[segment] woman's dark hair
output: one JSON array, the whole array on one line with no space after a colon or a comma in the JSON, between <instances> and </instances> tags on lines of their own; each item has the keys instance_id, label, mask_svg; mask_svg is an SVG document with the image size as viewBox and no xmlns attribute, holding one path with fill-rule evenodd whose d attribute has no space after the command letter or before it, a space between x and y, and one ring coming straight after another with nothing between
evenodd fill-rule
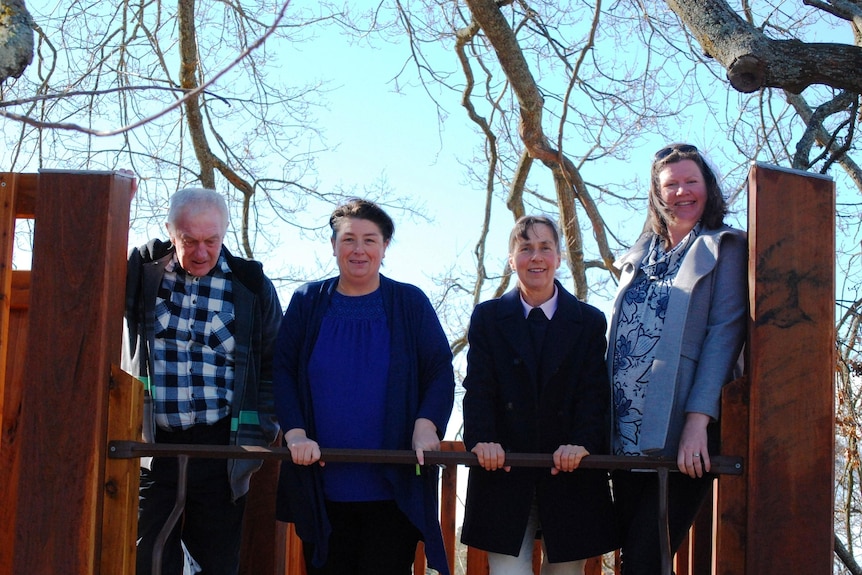
<instances>
[{"instance_id":1,"label":"woman's dark hair","mask_svg":"<svg viewBox=\"0 0 862 575\"><path fill-rule=\"evenodd\" d=\"M727 204L719 186L715 172L694 145L680 143L675 143L661 149L655 154L652 165L649 195L649 214L647 223L651 230L665 240L669 242L668 222L674 218L672 212L662 198L660 193L659 174L667 165L685 160L691 160L697 164L703 176L707 194L707 201L701 220L706 229L718 229L723 223L724 217L727 213Z\"/></svg>"},{"instance_id":2,"label":"woman's dark hair","mask_svg":"<svg viewBox=\"0 0 862 575\"><path fill-rule=\"evenodd\" d=\"M375 223L379 228L385 242L389 243L394 233L394 225L393 221L384 210L375 203L370 201L358 198L351 198L345 203L337 207L330 216L329 224L332 230L332 238L335 238L341 221L347 218L363 219Z\"/></svg>"},{"instance_id":3,"label":"woman's dark hair","mask_svg":"<svg viewBox=\"0 0 862 575\"><path fill-rule=\"evenodd\" d=\"M557 253L561 253L560 238L559 231L555 222L547 216L526 215L521 217L516 221L510 234L509 243L509 254L513 253L516 244L518 239L529 240L529 230L536 225L546 225L552 230L552 234L556 245Z\"/></svg>"}]
</instances>

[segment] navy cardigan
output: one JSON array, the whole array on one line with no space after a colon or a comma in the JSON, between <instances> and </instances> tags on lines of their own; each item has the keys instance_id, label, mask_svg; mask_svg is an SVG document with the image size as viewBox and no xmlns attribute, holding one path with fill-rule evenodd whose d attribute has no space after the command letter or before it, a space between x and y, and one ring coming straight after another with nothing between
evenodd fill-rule
<instances>
[{"instance_id":1,"label":"navy cardigan","mask_svg":"<svg viewBox=\"0 0 862 575\"><path fill-rule=\"evenodd\" d=\"M382 297L391 335L390 366L387 389L385 449L410 450L414 425L416 418L426 418L434 423L442 439L454 403L454 378L451 353L446 336L427 297L419 288L381 276ZM284 316L276 345L274 360L274 389L277 415L283 430L302 428L312 440L316 437L308 374L308 363L318 335L321 323L339 279L335 277L301 286L294 294ZM315 545L314 565L322 565L327 555L330 526L325 510L320 466L297 466L286 460L282 465L277 496L277 519L294 523L300 539ZM429 565L445 575L449 573L438 517L437 485L438 475L436 467L427 467L417 477L414 466L392 465L386 468L385 476L392 486L398 506L422 533Z\"/></svg>"}]
</instances>

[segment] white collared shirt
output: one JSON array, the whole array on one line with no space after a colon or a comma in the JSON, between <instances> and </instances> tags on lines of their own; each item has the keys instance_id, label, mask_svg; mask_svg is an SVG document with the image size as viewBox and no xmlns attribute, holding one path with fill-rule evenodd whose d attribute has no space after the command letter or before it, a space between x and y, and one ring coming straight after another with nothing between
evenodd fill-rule
<instances>
[{"instance_id":1,"label":"white collared shirt","mask_svg":"<svg viewBox=\"0 0 862 575\"><path fill-rule=\"evenodd\" d=\"M551 320L557 308L558 298L558 292L556 284L554 286L554 291L552 297L539 306L532 306L523 299L523 295L520 296L521 301L524 311L524 317L528 316L533 307L540 307L548 319Z\"/></svg>"}]
</instances>

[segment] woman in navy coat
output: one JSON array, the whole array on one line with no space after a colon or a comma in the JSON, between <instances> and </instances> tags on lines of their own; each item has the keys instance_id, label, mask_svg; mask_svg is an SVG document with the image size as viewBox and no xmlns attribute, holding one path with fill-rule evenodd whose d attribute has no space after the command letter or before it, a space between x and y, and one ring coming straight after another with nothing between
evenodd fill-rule
<instances>
[{"instance_id":1,"label":"woman in navy coat","mask_svg":"<svg viewBox=\"0 0 862 575\"><path fill-rule=\"evenodd\" d=\"M477 454L480 466L470 470L461 542L488 551L491 574L531 573L531 556L536 532L540 529L544 550L543 573L582 573L585 560L616 548L615 529L607 473L601 470L576 470L583 456L607 453L607 430L609 423L609 398L607 374L604 364L606 322L603 313L571 296L554 277L561 261L559 237L555 223L546 217L527 216L518 220L510 237L510 266L518 274L519 286L500 298L481 303L474 309L468 334L469 344L464 406L466 448ZM553 454L553 469L508 468L505 459L506 452Z\"/></svg>"}]
</instances>

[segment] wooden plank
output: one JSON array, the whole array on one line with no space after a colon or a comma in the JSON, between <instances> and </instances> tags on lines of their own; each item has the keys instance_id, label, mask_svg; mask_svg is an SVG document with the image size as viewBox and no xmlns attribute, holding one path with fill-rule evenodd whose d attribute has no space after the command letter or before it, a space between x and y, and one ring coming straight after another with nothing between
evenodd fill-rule
<instances>
[{"instance_id":1,"label":"wooden plank","mask_svg":"<svg viewBox=\"0 0 862 575\"><path fill-rule=\"evenodd\" d=\"M441 474L440 505L440 520L444 546L447 557L450 573L455 573L456 543L457 524L456 513L458 503L458 465L449 465L444 467ZM463 441L442 441L441 446L441 451L465 452Z\"/></svg>"},{"instance_id":2,"label":"wooden plank","mask_svg":"<svg viewBox=\"0 0 862 575\"><path fill-rule=\"evenodd\" d=\"M305 564L301 540L296 533L295 526L293 523L280 523L280 526L287 526L286 547L286 566L285 575L306 575Z\"/></svg>"},{"instance_id":3,"label":"wooden plank","mask_svg":"<svg viewBox=\"0 0 862 575\"><path fill-rule=\"evenodd\" d=\"M690 560L691 535L692 533L691 529L675 553L672 562L674 575L690 575L689 566Z\"/></svg>"},{"instance_id":4,"label":"wooden plank","mask_svg":"<svg viewBox=\"0 0 862 575\"><path fill-rule=\"evenodd\" d=\"M290 544L288 524L277 520L276 525L277 542L275 563L277 575L288 575L288 553Z\"/></svg>"},{"instance_id":5,"label":"wooden plank","mask_svg":"<svg viewBox=\"0 0 862 575\"><path fill-rule=\"evenodd\" d=\"M102 534L100 562L100 572L106 574L133 574L135 570L140 467L140 459L107 459L105 465L104 502L102 518ZM111 369L111 381L108 402L108 414L107 435L109 439L125 439L138 440L141 436L143 401L143 387L138 380L115 365Z\"/></svg>"},{"instance_id":6,"label":"wooden plank","mask_svg":"<svg viewBox=\"0 0 862 575\"><path fill-rule=\"evenodd\" d=\"M31 282L31 270L13 270L11 275L12 277L10 299L10 309L29 309L30 292Z\"/></svg>"},{"instance_id":7,"label":"wooden plank","mask_svg":"<svg viewBox=\"0 0 862 575\"><path fill-rule=\"evenodd\" d=\"M489 569L487 552L473 547L467 547L467 557L466 561L467 565L465 575L489 575Z\"/></svg>"},{"instance_id":8,"label":"wooden plank","mask_svg":"<svg viewBox=\"0 0 862 575\"><path fill-rule=\"evenodd\" d=\"M747 507L748 465L744 465L742 476L723 476L719 478L716 515L718 525L716 537L716 556L721 559L716 563L716 575L746 575L745 564L747 532ZM730 453L744 456L748 462L749 448L749 377L745 376L724 386L722 393L721 418L721 449L723 453Z\"/></svg>"},{"instance_id":9,"label":"wooden plank","mask_svg":"<svg viewBox=\"0 0 862 575\"><path fill-rule=\"evenodd\" d=\"M34 173L24 174L20 173L0 172L0 188L4 181L9 182L15 177L15 201L13 211L15 217L21 219L33 219L35 216L35 206L39 179L39 175Z\"/></svg>"},{"instance_id":10,"label":"wooden plank","mask_svg":"<svg viewBox=\"0 0 862 575\"><path fill-rule=\"evenodd\" d=\"M541 541L540 539L536 539L533 544L532 565L532 570L535 575L539 575L543 559L543 551Z\"/></svg>"},{"instance_id":11,"label":"wooden plank","mask_svg":"<svg viewBox=\"0 0 862 575\"><path fill-rule=\"evenodd\" d=\"M602 556L592 558L588 559L585 566L584 575L602 575L603 572L602 567Z\"/></svg>"},{"instance_id":12,"label":"wooden plank","mask_svg":"<svg viewBox=\"0 0 862 575\"><path fill-rule=\"evenodd\" d=\"M23 387L24 362L28 332L28 310L17 308L12 310L10 318L9 335L10 346L5 377L7 384L12 383L7 390L7 407L6 429L0 445L0 454L2 454L0 480L0 573L12 573L12 562L15 539L15 521L17 517L18 481L20 470L20 451L18 450L19 436L17 429L20 419L21 398Z\"/></svg>"},{"instance_id":13,"label":"wooden plank","mask_svg":"<svg viewBox=\"0 0 862 575\"><path fill-rule=\"evenodd\" d=\"M0 573L12 573L15 544L15 534L14 527L17 515L17 487L20 458L20 437L18 433L21 414L21 390L20 380L23 352L23 346L16 338L22 335L26 337L27 310L19 307L14 311L12 306L13 298L11 263L14 243L15 204L24 180L20 174L0 173L0 377L0 467L0 546Z\"/></svg>"},{"instance_id":14,"label":"wooden plank","mask_svg":"<svg viewBox=\"0 0 862 575\"><path fill-rule=\"evenodd\" d=\"M18 515L15 522L15 552L12 572L39 575L62 573L72 575L96 573L98 569L98 551L101 545L101 518L106 442L108 390L110 366L120 362L125 267L132 180L107 173L80 173L44 172L39 175L32 270L31 313L24 374L20 431L21 460L18 487Z\"/></svg>"},{"instance_id":15,"label":"wooden plank","mask_svg":"<svg viewBox=\"0 0 862 575\"><path fill-rule=\"evenodd\" d=\"M426 571L427 562L425 554L425 547L424 542L420 541L417 545L412 568L412 573L415 575L425 575Z\"/></svg>"},{"instance_id":16,"label":"wooden plank","mask_svg":"<svg viewBox=\"0 0 862 575\"><path fill-rule=\"evenodd\" d=\"M711 493L696 517L688 538L691 544L689 571L692 575L712 573L714 532L714 504L716 483L713 482ZM679 571L676 575L683 575Z\"/></svg>"},{"instance_id":17,"label":"wooden plank","mask_svg":"<svg viewBox=\"0 0 862 575\"><path fill-rule=\"evenodd\" d=\"M12 293L13 250L15 239L16 207L17 186L9 180L10 173L0 174L0 373L6 373L6 359L8 351L8 336L9 316L11 308ZM0 425L2 425L2 393L0 393ZM12 175L15 179L19 179L16 175Z\"/></svg>"},{"instance_id":18,"label":"wooden plank","mask_svg":"<svg viewBox=\"0 0 862 575\"><path fill-rule=\"evenodd\" d=\"M758 164L749 173L749 213L751 298L753 325L750 335L750 434L746 573L761 575L796 573L823 575L832 573L834 414L834 258L835 186L829 178Z\"/></svg>"},{"instance_id":19,"label":"wooden plank","mask_svg":"<svg viewBox=\"0 0 862 575\"><path fill-rule=\"evenodd\" d=\"M280 462L273 460L263 462L263 467L252 476L243 519L241 550L240 575L276 575L277 555L276 548L278 536L275 513L275 505Z\"/></svg>"}]
</instances>

